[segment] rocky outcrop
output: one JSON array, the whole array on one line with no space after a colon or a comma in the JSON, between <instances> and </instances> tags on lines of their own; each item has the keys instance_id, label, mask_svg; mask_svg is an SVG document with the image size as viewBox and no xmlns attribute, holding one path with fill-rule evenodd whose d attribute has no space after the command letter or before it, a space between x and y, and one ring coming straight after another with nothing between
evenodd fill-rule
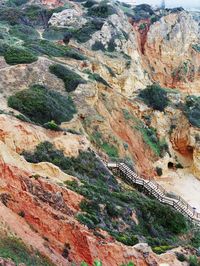
<instances>
[{"instance_id":1,"label":"rocky outcrop","mask_svg":"<svg viewBox=\"0 0 200 266\"><path fill-rule=\"evenodd\" d=\"M57 13L54 13L49 21L49 25L51 26L58 27L65 27L67 26L72 27L81 28L86 24L87 20L81 16L80 12L77 11L73 9L66 9L61 12Z\"/></svg>"},{"instance_id":2,"label":"rocky outcrop","mask_svg":"<svg viewBox=\"0 0 200 266\"><path fill-rule=\"evenodd\" d=\"M46 141L52 142L57 149L63 150L64 154L70 157L78 155L80 150L87 150L90 144L86 137L82 135L78 135L66 132L57 132L45 129L39 126L24 122L20 121L21 120L15 118L10 115L0 114L0 140L4 142L8 147L20 154L25 150L33 151L39 143Z\"/></svg>"},{"instance_id":3,"label":"rocky outcrop","mask_svg":"<svg viewBox=\"0 0 200 266\"><path fill-rule=\"evenodd\" d=\"M160 83L161 85L171 87L176 87L195 92L200 85L199 72L199 53L194 51L195 50L191 47L198 42L198 33L199 29L198 24L188 12L183 11L181 12L175 12L163 17L156 23L152 24L148 32L144 49L145 60L150 67L149 69L154 80Z\"/></svg>"}]
</instances>

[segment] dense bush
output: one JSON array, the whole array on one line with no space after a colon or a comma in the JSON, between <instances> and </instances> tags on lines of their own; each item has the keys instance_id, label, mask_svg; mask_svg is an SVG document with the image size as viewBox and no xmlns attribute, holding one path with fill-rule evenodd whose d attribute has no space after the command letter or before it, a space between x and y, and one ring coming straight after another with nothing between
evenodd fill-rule
<instances>
[{"instance_id":1,"label":"dense bush","mask_svg":"<svg viewBox=\"0 0 200 266\"><path fill-rule=\"evenodd\" d=\"M169 100L167 96L167 92L157 84L152 84L154 85L147 86L147 88L143 90L139 93L139 97L141 97L148 106L151 107L156 110L163 111L168 106L169 102Z\"/></svg>"},{"instance_id":2,"label":"dense bush","mask_svg":"<svg viewBox=\"0 0 200 266\"><path fill-rule=\"evenodd\" d=\"M5 61L9 64L11 65L20 64L29 63L27 64L37 61L37 56L36 56L26 49L22 48L19 48L12 46L8 48L7 48L4 54Z\"/></svg>"},{"instance_id":3,"label":"dense bush","mask_svg":"<svg viewBox=\"0 0 200 266\"><path fill-rule=\"evenodd\" d=\"M29 0L8 0L7 3L8 6L20 6L27 3Z\"/></svg>"},{"instance_id":4,"label":"dense bush","mask_svg":"<svg viewBox=\"0 0 200 266\"><path fill-rule=\"evenodd\" d=\"M116 14L117 12L114 6L113 6L109 3L107 3L103 1L95 5L93 5L89 8L88 9L88 16L92 16L97 17L106 18L111 15Z\"/></svg>"},{"instance_id":5,"label":"dense bush","mask_svg":"<svg viewBox=\"0 0 200 266\"><path fill-rule=\"evenodd\" d=\"M133 21L137 21L137 22L141 20L147 19L153 16L153 15L157 17L158 17L154 12L151 6L147 4L143 4L135 6L133 10L134 10L134 15L131 17L135 20Z\"/></svg>"},{"instance_id":6,"label":"dense bush","mask_svg":"<svg viewBox=\"0 0 200 266\"><path fill-rule=\"evenodd\" d=\"M10 25L14 25L20 22L22 17L22 13L20 9L19 8L9 7L0 7L0 21L4 21L10 24Z\"/></svg>"},{"instance_id":7,"label":"dense bush","mask_svg":"<svg viewBox=\"0 0 200 266\"><path fill-rule=\"evenodd\" d=\"M74 39L81 43L84 43L90 40L92 35L96 32L96 31L101 30L102 26L103 26L103 22L97 18L93 18L93 19L85 24L81 29L75 30L75 29L70 31Z\"/></svg>"},{"instance_id":8,"label":"dense bush","mask_svg":"<svg viewBox=\"0 0 200 266\"><path fill-rule=\"evenodd\" d=\"M184 112L187 117L189 121L192 125L200 128L200 97L194 96L187 96L185 100L184 107L183 105Z\"/></svg>"},{"instance_id":9,"label":"dense bush","mask_svg":"<svg viewBox=\"0 0 200 266\"><path fill-rule=\"evenodd\" d=\"M85 83L81 76L80 76L76 73L68 68L62 65L58 64L54 64L49 67L50 72L55 75L60 79L62 79L65 85L65 88L67 92L70 92L75 90L79 84Z\"/></svg>"},{"instance_id":10,"label":"dense bush","mask_svg":"<svg viewBox=\"0 0 200 266\"><path fill-rule=\"evenodd\" d=\"M64 96L58 92L48 89L43 86L39 85L34 85L29 89L17 92L15 95L9 97L8 101L8 105L13 108L19 111L30 119L34 122L43 125L43 124L53 120L58 124L64 121L68 121L72 119L73 115L76 111L73 102L70 97Z\"/></svg>"},{"instance_id":11,"label":"dense bush","mask_svg":"<svg viewBox=\"0 0 200 266\"><path fill-rule=\"evenodd\" d=\"M39 38L39 33L32 27L21 24L19 25L15 25L9 30L9 34L10 34L22 40L34 40Z\"/></svg>"},{"instance_id":12,"label":"dense bush","mask_svg":"<svg viewBox=\"0 0 200 266\"><path fill-rule=\"evenodd\" d=\"M47 40L34 40L36 41L28 42L24 45L35 54L39 56L40 55L46 55L56 57L68 57L73 58L77 60L84 60L87 58L81 54L76 50L66 46L56 44Z\"/></svg>"}]
</instances>

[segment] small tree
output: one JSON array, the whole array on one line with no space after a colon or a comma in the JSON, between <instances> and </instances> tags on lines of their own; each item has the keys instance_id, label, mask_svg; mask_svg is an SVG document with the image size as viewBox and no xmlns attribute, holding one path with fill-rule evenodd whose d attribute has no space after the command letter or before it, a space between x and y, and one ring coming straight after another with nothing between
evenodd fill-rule
<instances>
[{"instance_id":1,"label":"small tree","mask_svg":"<svg viewBox=\"0 0 200 266\"><path fill-rule=\"evenodd\" d=\"M152 84L145 89L140 92L139 95L148 106L151 107L156 110L163 111L167 106L169 102L169 100L167 96L167 92L157 84Z\"/></svg>"}]
</instances>

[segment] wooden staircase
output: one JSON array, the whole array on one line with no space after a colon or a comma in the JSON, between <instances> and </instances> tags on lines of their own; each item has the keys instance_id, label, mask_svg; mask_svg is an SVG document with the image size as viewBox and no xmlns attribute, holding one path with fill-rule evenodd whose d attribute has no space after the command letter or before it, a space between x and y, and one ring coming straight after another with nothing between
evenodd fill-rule
<instances>
[{"instance_id":1,"label":"wooden staircase","mask_svg":"<svg viewBox=\"0 0 200 266\"><path fill-rule=\"evenodd\" d=\"M156 182L152 180L146 180L138 176L126 163L122 162L110 162L106 164L108 168L113 171L117 171L117 172L125 182L131 185L137 185L143 188L146 192L154 197L162 203L172 206L175 209L181 213L186 217L199 226L200 226L200 213L197 212L196 209L189 205L185 200L180 197L174 198L170 197L166 190Z\"/></svg>"}]
</instances>

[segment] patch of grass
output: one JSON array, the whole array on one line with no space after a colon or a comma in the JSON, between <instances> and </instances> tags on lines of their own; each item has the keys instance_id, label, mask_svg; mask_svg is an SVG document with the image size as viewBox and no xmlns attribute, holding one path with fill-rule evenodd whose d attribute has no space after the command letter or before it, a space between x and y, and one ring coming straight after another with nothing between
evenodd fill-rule
<instances>
[{"instance_id":1,"label":"patch of grass","mask_svg":"<svg viewBox=\"0 0 200 266\"><path fill-rule=\"evenodd\" d=\"M53 120L58 124L62 122L71 120L76 112L75 107L71 98L64 96L58 92L48 89L43 86L39 85L34 85L27 90L19 91L14 95L9 97L8 102L9 107L17 110L23 114L27 117L32 121L41 125L49 122Z\"/></svg>"},{"instance_id":2,"label":"patch of grass","mask_svg":"<svg viewBox=\"0 0 200 266\"><path fill-rule=\"evenodd\" d=\"M6 62L11 65L22 64L29 64L34 62L38 60L37 56L36 56L26 49L22 48L15 47L13 46L9 46L4 53L4 57Z\"/></svg>"},{"instance_id":3,"label":"patch of grass","mask_svg":"<svg viewBox=\"0 0 200 266\"><path fill-rule=\"evenodd\" d=\"M12 237L6 237L6 236L0 238L0 257L12 259L16 264L23 263L29 266L35 265L36 266L53 266L49 261L42 256L36 251L30 251L19 239Z\"/></svg>"},{"instance_id":4,"label":"patch of grass","mask_svg":"<svg viewBox=\"0 0 200 266\"><path fill-rule=\"evenodd\" d=\"M148 127L142 123L135 127L141 132L144 142L150 147L157 156L161 156L162 157L167 150L168 152L168 146L165 140L166 139L159 140L157 136L156 130L154 128Z\"/></svg>"},{"instance_id":5,"label":"patch of grass","mask_svg":"<svg viewBox=\"0 0 200 266\"><path fill-rule=\"evenodd\" d=\"M114 158L118 158L119 156L118 150L117 147L110 143L102 138L102 134L100 132L96 131L94 131L92 135L89 137L91 137L91 141L93 142L105 152L109 157Z\"/></svg>"},{"instance_id":6,"label":"patch of grass","mask_svg":"<svg viewBox=\"0 0 200 266\"><path fill-rule=\"evenodd\" d=\"M101 147L102 147L102 148L109 157L117 158L119 157L118 150L114 145L104 142Z\"/></svg>"},{"instance_id":7,"label":"patch of grass","mask_svg":"<svg viewBox=\"0 0 200 266\"><path fill-rule=\"evenodd\" d=\"M55 75L60 79L62 79L65 85L65 88L67 92L70 92L75 90L79 84L84 84L85 82L85 80L79 75L73 71L66 67L62 65L58 64L54 64L49 67L50 72Z\"/></svg>"},{"instance_id":8,"label":"patch of grass","mask_svg":"<svg viewBox=\"0 0 200 266\"><path fill-rule=\"evenodd\" d=\"M154 85L147 86L147 88L143 90L139 93L139 96L147 105L155 110L164 111L164 109L168 106L169 102L169 100L167 96L167 92L157 84L152 84Z\"/></svg>"}]
</instances>

